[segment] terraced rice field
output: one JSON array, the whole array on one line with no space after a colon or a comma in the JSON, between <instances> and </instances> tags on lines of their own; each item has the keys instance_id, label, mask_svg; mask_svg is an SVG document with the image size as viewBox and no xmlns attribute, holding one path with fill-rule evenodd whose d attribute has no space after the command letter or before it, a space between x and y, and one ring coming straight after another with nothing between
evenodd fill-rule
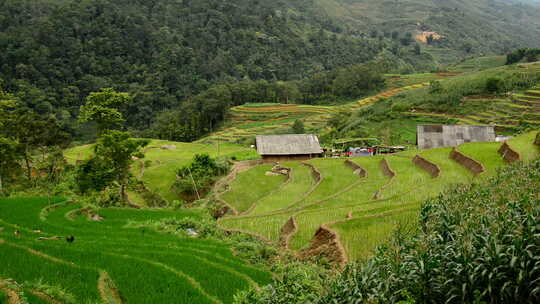
<instances>
[{"instance_id":1,"label":"terraced rice field","mask_svg":"<svg viewBox=\"0 0 540 304\"><path fill-rule=\"evenodd\" d=\"M218 141L235 142L251 138L257 135L266 134L275 134L288 132L295 121L299 119L303 120L305 126L308 131L315 131L325 126L332 116L332 115L341 111L352 111L371 104L381 99L388 98L405 91L426 87L431 80L442 79L456 75L455 73L443 74L444 73L434 74L427 73L425 74L399 75L387 75L388 90L372 96L353 102L341 105L331 106L321 106L286 104L264 103L250 103L232 108L229 124L219 131L198 141L204 143Z\"/></svg>"},{"instance_id":2,"label":"terraced rice field","mask_svg":"<svg viewBox=\"0 0 540 304\"><path fill-rule=\"evenodd\" d=\"M269 283L271 274L248 265L245 261L235 257L228 246L217 241L180 237L176 235L158 233L146 228L141 228L140 223L164 219L199 218L197 211L160 211L124 209L101 209L98 214L103 217L103 221L93 221L80 212L80 205L54 197L50 202L45 198L15 198L11 199L0 199L0 301L5 304L11 290L23 295L32 303L231 303L237 291ZM69 297L50 292L59 288L63 289ZM73 235L76 241L68 243L64 238ZM6 282L17 283L6 286Z\"/></svg>"},{"instance_id":3,"label":"terraced rice field","mask_svg":"<svg viewBox=\"0 0 540 304\"><path fill-rule=\"evenodd\" d=\"M238 216L228 216L220 220L219 225L225 229L246 231L276 243L283 240L282 228L293 217L298 228L289 237L288 248L294 250L306 250L320 226L324 226L336 232L340 243L345 249L349 260L363 259L370 256L376 246L384 242L398 225L405 225L417 218L421 202L440 193L453 184L473 181L478 178L487 178L499 167L506 164L498 151L502 143L471 143L459 146L458 150L467 156L483 164L487 171L475 176L469 169L449 158L451 148L444 148L420 151L412 150L392 155L349 159L365 171L365 176L354 174L354 169L345 165L345 159L316 159L306 162L320 172L321 179L318 183L311 175L310 182L305 181L300 185L274 185L275 196L269 196L262 200L252 199L245 202L246 206L256 204L248 215ZM540 156L540 148L533 143L538 132L531 132L510 140L508 144L521 155L524 162ZM415 155L419 155L428 161L437 165L440 170L439 176L434 178L432 174L412 162ZM252 187L256 180L267 178L260 175L252 176L244 182L244 188L237 184L237 188L258 192L256 188ZM295 169L302 164L286 163L292 167L291 180L295 181ZM304 171L298 171L300 179L306 179L309 175ZM301 191L306 191L303 197Z\"/></svg>"},{"instance_id":4,"label":"terraced rice field","mask_svg":"<svg viewBox=\"0 0 540 304\"><path fill-rule=\"evenodd\" d=\"M195 154L207 153L213 157L234 157L238 160L258 159L259 157L255 150L245 145L239 145L228 143L217 143L207 144L185 143L157 140L152 140L145 150L145 158L136 163L132 168L132 172L138 179L142 180L149 189L160 195L165 199L171 202L180 198L170 189L176 178L176 172L178 168L191 162ZM86 145L69 149L65 151L65 155L69 162L74 164L78 161L87 159L92 156L92 145ZM176 147L173 149L162 149L166 146ZM130 200L133 200L133 193L130 193ZM145 204L141 200L139 204Z\"/></svg>"},{"instance_id":5,"label":"terraced rice field","mask_svg":"<svg viewBox=\"0 0 540 304\"><path fill-rule=\"evenodd\" d=\"M425 112L403 112L407 116L418 120L438 118L443 119L452 118L457 121L457 124L474 125L493 125L502 130L507 130L511 132L518 130L523 125L535 128L540 128L540 84L528 90L514 93L508 96L472 96L466 97L463 101L468 106L476 108L480 107L484 109L474 113L463 115L453 115ZM516 71L525 70L529 73L540 72L540 64L517 68Z\"/></svg>"}]
</instances>

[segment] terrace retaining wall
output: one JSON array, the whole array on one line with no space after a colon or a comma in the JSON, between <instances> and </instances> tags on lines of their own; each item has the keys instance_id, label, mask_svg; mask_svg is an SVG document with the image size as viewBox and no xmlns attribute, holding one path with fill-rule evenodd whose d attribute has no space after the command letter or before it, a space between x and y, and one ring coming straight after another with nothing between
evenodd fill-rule
<instances>
[{"instance_id":1,"label":"terrace retaining wall","mask_svg":"<svg viewBox=\"0 0 540 304\"><path fill-rule=\"evenodd\" d=\"M354 173L363 178L367 177L367 171L360 166L356 163L350 160L345 160L345 165L349 167L353 170Z\"/></svg>"},{"instance_id":2,"label":"terrace retaining wall","mask_svg":"<svg viewBox=\"0 0 540 304\"><path fill-rule=\"evenodd\" d=\"M279 244L281 247L288 248L290 241L291 237L296 233L298 229L296 221L294 217L291 217L284 225L281 229L280 235Z\"/></svg>"},{"instance_id":3,"label":"terrace retaining wall","mask_svg":"<svg viewBox=\"0 0 540 304\"><path fill-rule=\"evenodd\" d=\"M486 169L483 164L467 156L459 151L454 147L450 153L450 158L458 163L476 175L480 174L486 171Z\"/></svg>"},{"instance_id":4,"label":"terrace retaining wall","mask_svg":"<svg viewBox=\"0 0 540 304\"><path fill-rule=\"evenodd\" d=\"M418 155L416 155L412 160L414 164L426 171L433 177L431 178L436 178L440 176L441 170L435 163L433 163Z\"/></svg>"},{"instance_id":5,"label":"terrace retaining wall","mask_svg":"<svg viewBox=\"0 0 540 304\"><path fill-rule=\"evenodd\" d=\"M509 146L507 142L504 142L500 149L498 151L499 154L501 154L504 160L509 163L517 161L521 159L520 153L514 150Z\"/></svg>"},{"instance_id":6,"label":"terrace retaining wall","mask_svg":"<svg viewBox=\"0 0 540 304\"><path fill-rule=\"evenodd\" d=\"M393 178L397 175L396 174L391 168L386 158L384 158L380 163L384 175L385 175L388 177Z\"/></svg>"},{"instance_id":7,"label":"terrace retaining wall","mask_svg":"<svg viewBox=\"0 0 540 304\"><path fill-rule=\"evenodd\" d=\"M309 248L300 251L299 256L303 259L309 259L317 256L324 257L330 261L342 267L347 263L347 256L345 250L340 242L338 233L324 225L322 225L317 231L311 241Z\"/></svg>"},{"instance_id":8,"label":"terrace retaining wall","mask_svg":"<svg viewBox=\"0 0 540 304\"><path fill-rule=\"evenodd\" d=\"M535 142L536 145L540 146L540 132L539 132L536 137Z\"/></svg>"},{"instance_id":9,"label":"terrace retaining wall","mask_svg":"<svg viewBox=\"0 0 540 304\"><path fill-rule=\"evenodd\" d=\"M381 169L384 175L390 178L389 182L384 185L376 191L372 199L376 200L380 200L382 192L392 184L396 175L395 171L392 170L386 158L383 158L380 163Z\"/></svg>"},{"instance_id":10,"label":"terrace retaining wall","mask_svg":"<svg viewBox=\"0 0 540 304\"><path fill-rule=\"evenodd\" d=\"M320 172L315 166L311 164L306 162L303 162L301 163L311 168L311 170L313 178L314 179L316 184L320 183L322 179L322 176Z\"/></svg>"}]
</instances>

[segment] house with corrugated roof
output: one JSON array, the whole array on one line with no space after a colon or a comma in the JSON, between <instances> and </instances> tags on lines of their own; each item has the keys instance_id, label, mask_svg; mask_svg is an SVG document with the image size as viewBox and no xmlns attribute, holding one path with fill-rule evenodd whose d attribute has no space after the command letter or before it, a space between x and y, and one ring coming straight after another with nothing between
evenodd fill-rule
<instances>
[{"instance_id":1,"label":"house with corrugated roof","mask_svg":"<svg viewBox=\"0 0 540 304\"><path fill-rule=\"evenodd\" d=\"M417 128L417 143L419 149L428 149L444 147L453 147L458 146L464 143L477 142L494 142L496 138L495 130L493 126L478 126L456 125L419 125Z\"/></svg>"},{"instance_id":2,"label":"house with corrugated roof","mask_svg":"<svg viewBox=\"0 0 540 304\"><path fill-rule=\"evenodd\" d=\"M312 134L285 134L283 135L262 135L256 136L256 145L257 151L261 156L265 162L297 160L305 160L322 156L323 152L317 136Z\"/></svg>"}]
</instances>

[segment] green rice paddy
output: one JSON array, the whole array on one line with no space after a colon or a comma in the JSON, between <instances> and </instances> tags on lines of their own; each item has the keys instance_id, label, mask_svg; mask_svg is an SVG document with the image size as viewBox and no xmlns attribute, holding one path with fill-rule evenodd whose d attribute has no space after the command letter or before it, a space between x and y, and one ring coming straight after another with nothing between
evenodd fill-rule
<instances>
[{"instance_id":1,"label":"green rice paddy","mask_svg":"<svg viewBox=\"0 0 540 304\"><path fill-rule=\"evenodd\" d=\"M248 265L234 255L228 246L219 242L158 233L145 228L128 228L137 226L132 223L169 218L201 217L196 211L139 210L127 209L102 209L99 213L104 219L98 222L88 220L84 215L74 212L82 206L55 197L51 203L58 204L47 212L42 211L50 204L46 198L0 199L0 262L0 278L10 278L23 285L40 280L50 286L60 286L76 299L75 303L231 303L236 292L254 286L266 284L270 281L270 274ZM118 295L114 301L108 301L103 294ZM71 235L75 237L74 243L69 243L63 238ZM38 240L38 238L60 236L58 240Z\"/></svg>"}]
</instances>

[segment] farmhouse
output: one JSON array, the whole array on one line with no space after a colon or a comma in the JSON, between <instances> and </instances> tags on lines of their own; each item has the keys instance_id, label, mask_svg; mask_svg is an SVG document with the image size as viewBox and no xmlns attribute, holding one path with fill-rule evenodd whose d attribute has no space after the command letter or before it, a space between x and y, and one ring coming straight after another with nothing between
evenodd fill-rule
<instances>
[{"instance_id":1,"label":"farmhouse","mask_svg":"<svg viewBox=\"0 0 540 304\"><path fill-rule=\"evenodd\" d=\"M452 147L471 142L494 142L496 138L495 131L493 126L477 126L455 125L421 125L417 127L417 142L419 149L427 149L443 147Z\"/></svg>"},{"instance_id":2,"label":"farmhouse","mask_svg":"<svg viewBox=\"0 0 540 304\"><path fill-rule=\"evenodd\" d=\"M304 160L322 156L323 151L320 146L317 136L312 134L288 134L284 135L260 135L256 137L256 145L258 153L260 154L265 162L295 160Z\"/></svg>"}]
</instances>

